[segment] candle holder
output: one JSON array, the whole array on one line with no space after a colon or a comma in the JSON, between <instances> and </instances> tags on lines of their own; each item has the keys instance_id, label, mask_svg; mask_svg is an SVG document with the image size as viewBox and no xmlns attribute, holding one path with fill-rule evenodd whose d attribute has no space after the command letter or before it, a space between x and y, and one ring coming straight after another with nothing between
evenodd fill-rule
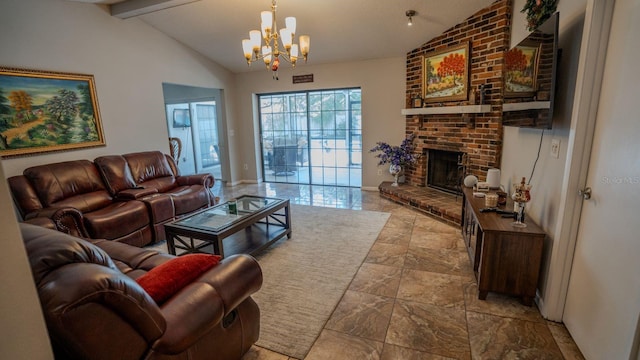
<instances>
[{"instance_id":1,"label":"candle holder","mask_svg":"<svg viewBox=\"0 0 640 360\"><path fill-rule=\"evenodd\" d=\"M512 199L514 202L514 211L516 214L516 221L511 224L515 227L523 228L527 226L524 222L524 213L526 204L531 198L530 190L531 186L526 184L524 176L519 184L514 184L514 191L512 195Z\"/></svg>"},{"instance_id":2,"label":"candle holder","mask_svg":"<svg viewBox=\"0 0 640 360\"><path fill-rule=\"evenodd\" d=\"M515 202L517 208L516 211L516 221L512 223L512 226L516 227L523 228L527 226L523 221L524 221L524 214L526 202Z\"/></svg>"}]
</instances>

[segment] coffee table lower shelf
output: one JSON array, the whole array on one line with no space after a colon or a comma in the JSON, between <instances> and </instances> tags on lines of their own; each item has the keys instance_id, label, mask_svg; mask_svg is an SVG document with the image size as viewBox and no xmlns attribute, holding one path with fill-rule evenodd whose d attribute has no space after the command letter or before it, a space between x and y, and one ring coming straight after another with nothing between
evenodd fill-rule
<instances>
[{"instance_id":1,"label":"coffee table lower shelf","mask_svg":"<svg viewBox=\"0 0 640 360\"><path fill-rule=\"evenodd\" d=\"M227 257L234 254L245 254L256 255L286 235L290 238L291 231L287 228L277 227L271 224L267 228L266 224L257 223L225 238L220 251L216 251L214 244L216 240L211 241L203 239L203 234L196 234L194 236L171 234L167 231L167 236L168 244L170 237L173 241L173 250L169 250L170 253L175 255L178 250L184 250L181 254L190 253L209 253L221 255L223 257Z\"/></svg>"},{"instance_id":2,"label":"coffee table lower shelf","mask_svg":"<svg viewBox=\"0 0 640 360\"><path fill-rule=\"evenodd\" d=\"M248 216L241 221L220 231L209 231L197 228L172 224L166 224L165 229L169 254L175 255L181 250L180 255L190 253L210 253L219 255L224 258L234 254L245 254L256 255L284 236L291 237L291 227L289 201L285 200L273 207Z\"/></svg>"}]
</instances>

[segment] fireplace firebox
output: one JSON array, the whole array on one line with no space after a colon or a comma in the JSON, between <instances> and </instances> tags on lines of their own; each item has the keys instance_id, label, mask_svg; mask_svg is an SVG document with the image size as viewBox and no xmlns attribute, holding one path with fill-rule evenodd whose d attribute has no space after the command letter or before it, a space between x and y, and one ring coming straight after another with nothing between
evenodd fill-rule
<instances>
[{"instance_id":1,"label":"fireplace firebox","mask_svg":"<svg viewBox=\"0 0 640 360\"><path fill-rule=\"evenodd\" d=\"M444 151L442 150L428 149L427 186L450 193L458 195L461 194L461 190L462 178L465 172L465 154L460 152Z\"/></svg>"}]
</instances>

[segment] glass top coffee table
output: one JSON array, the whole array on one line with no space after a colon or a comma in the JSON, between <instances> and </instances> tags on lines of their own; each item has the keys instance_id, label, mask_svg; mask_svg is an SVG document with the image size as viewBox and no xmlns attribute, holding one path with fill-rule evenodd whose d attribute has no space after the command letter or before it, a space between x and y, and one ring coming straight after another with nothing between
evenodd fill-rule
<instances>
[{"instance_id":1,"label":"glass top coffee table","mask_svg":"<svg viewBox=\"0 0 640 360\"><path fill-rule=\"evenodd\" d=\"M236 204L226 202L200 211L187 217L175 221L165 225L168 249L169 253L175 255L177 249L182 250L186 253L204 252L205 247L213 247L213 253L223 257L241 253L255 255L286 235L289 239L291 235L291 225L290 204L288 199L283 199L244 195L236 199Z\"/></svg>"}]
</instances>

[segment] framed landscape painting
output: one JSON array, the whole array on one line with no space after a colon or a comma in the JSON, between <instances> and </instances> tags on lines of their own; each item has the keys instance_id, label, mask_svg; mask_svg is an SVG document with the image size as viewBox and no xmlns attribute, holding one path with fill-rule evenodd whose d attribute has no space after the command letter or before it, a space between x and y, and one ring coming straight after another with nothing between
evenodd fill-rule
<instances>
[{"instance_id":1,"label":"framed landscape painting","mask_svg":"<svg viewBox=\"0 0 640 360\"><path fill-rule=\"evenodd\" d=\"M95 88L93 75L75 74L7 68L0 67L0 156L9 157L105 145Z\"/></svg>"},{"instance_id":2,"label":"framed landscape painting","mask_svg":"<svg viewBox=\"0 0 640 360\"><path fill-rule=\"evenodd\" d=\"M540 49L540 45L533 44L529 45L519 45L508 51L505 55L505 97L524 97L535 96L537 89L536 78L537 78Z\"/></svg>"},{"instance_id":3,"label":"framed landscape painting","mask_svg":"<svg viewBox=\"0 0 640 360\"><path fill-rule=\"evenodd\" d=\"M427 103L432 102L459 101L468 100L469 69L469 42L459 45L450 47L446 49L424 55L423 60L423 101Z\"/></svg>"}]
</instances>

